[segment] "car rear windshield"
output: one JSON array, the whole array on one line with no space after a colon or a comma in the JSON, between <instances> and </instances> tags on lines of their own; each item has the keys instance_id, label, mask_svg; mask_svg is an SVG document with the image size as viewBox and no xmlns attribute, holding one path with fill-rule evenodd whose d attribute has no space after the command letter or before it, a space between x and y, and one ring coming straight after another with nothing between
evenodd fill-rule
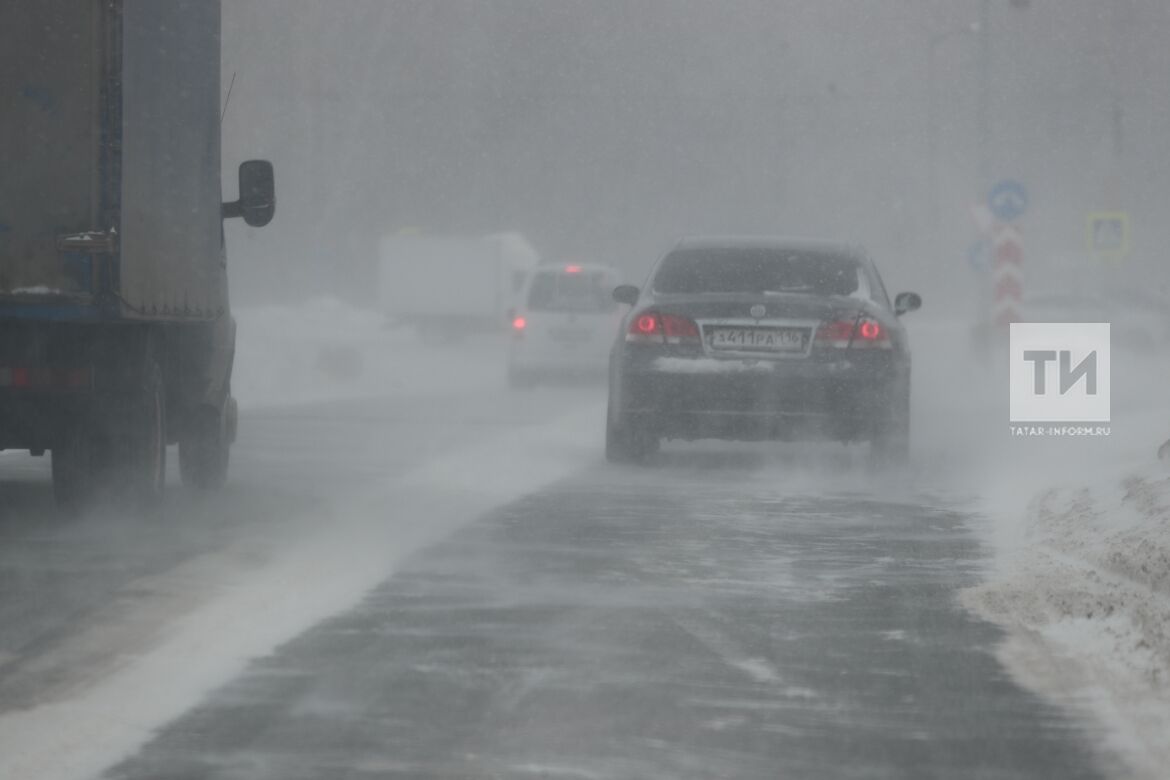
<instances>
[{"instance_id":1,"label":"car rear windshield","mask_svg":"<svg viewBox=\"0 0 1170 780\"><path fill-rule=\"evenodd\" d=\"M670 294L731 293L782 293L786 292L841 296L866 295L868 286L864 282L863 271L857 258L837 253L769 248L688 248L674 251L663 260L653 280L654 292Z\"/></svg>"},{"instance_id":2,"label":"car rear windshield","mask_svg":"<svg viewBox=\"0 0 1170 780\"><path fill-rule=\"evenodd\" d=\"M528 298L527 305L529 310L543 311L604 312L613 310L616 305L612 297L612 286L607 275L599 272L568 273L564 272L537 272L533 279Z\"/></svg>"}]
</instances>

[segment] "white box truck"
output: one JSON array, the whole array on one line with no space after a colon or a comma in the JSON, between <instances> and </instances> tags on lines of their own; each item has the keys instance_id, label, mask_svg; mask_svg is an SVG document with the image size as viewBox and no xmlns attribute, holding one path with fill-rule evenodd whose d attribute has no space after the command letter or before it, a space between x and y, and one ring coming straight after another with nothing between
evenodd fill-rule
<instances>
[{"instance_id":1,"label":"white box truck","mask_svg":"<svg viewBox=\"0 0 1170 780\"><path fill-rule=\"evenodd\" d=\"M425 340L447 340L473 334L499 331L508 324L509 312L516 307L527 277L540 261L537 253L521 234L503 233L481 237L464 237L412 234L385 235L379 245L379 301L383 313L391 323L413 325Z\"/></svg>"}]
</instances>

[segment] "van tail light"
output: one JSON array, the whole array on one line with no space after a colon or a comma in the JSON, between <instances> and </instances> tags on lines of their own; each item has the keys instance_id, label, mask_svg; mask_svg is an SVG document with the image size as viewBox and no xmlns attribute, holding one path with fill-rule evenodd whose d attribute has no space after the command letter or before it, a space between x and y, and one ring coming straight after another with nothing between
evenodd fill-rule
<instances>
[{"instance_id":1,"label":"van tail light","mask_svg":"<svg viewBox=\"0 0 1170 780\"><path fill-rule=\"evenodd\" d=\"M626 342L637 343L683 345L698 345L702 342L697 324L689 318L652 311L646 311L631 319L625 338Z\"/></svg>"},{"instance_id":2,"label":"van tail light","mask_svg":"<svg viewBox=\"0 0 1170 780\"><path fill-rule=\"evenodd\" d=\"M815 340L821 346L833 348L867 348L892 349L889 331L879 322L866 316L855 319L825 321L817 330Z\"/></svg>"}]
</instances>

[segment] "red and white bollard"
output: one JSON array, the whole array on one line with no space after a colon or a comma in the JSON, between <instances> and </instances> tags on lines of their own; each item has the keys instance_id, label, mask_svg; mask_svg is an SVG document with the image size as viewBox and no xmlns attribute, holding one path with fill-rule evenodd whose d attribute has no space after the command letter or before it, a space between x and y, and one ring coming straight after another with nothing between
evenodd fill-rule
<instances>
[{"instance_id":1,"label":"red and white bollard","mask_svg":"<svg viewBox=\"0 0 1170 780\"><path fill-rule=\"evenodd\" d=\"M1011 224L999 224L997 228L993 245L991 321L994 327L1006 331L1010 323L1019 321L1022 308L1023 278L1023 249L1022 238L1017 228Z\"/></svg>"}]
</instances>

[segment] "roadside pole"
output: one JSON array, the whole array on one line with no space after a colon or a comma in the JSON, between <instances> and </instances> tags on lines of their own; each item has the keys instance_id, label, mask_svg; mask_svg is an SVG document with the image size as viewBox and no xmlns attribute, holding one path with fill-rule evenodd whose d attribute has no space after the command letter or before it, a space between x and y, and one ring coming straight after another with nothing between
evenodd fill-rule
<instances>
[{"instance_id":1,"label":"roadside pole","mask_svg":"<svg viewBox=\"0 0 1170 780\"><path fill-rule=\"evenodd\" d=\"M988 194L986 204L977 210L986 217L983 227L991 242L991 271L987 278L990 293L984 298L990 303L984 314L985 354L990 355L995 345L1006 345L1010 325L1021 320L1023 313L1024 273L1024 246L1019 221L1028 208L1028 192L1021 183L1012 179L1005 179L996 183Z\"/></svg>"},{"instance_id":2,"label":"roadside pole","mask_svg":"<svg viewBox=\"0 0 1170 780\"><path fill-rule=\"evenodd\" d=\"M1015 224L999 224L994 242L994 257L992 279L993 287L991 321L998 334L1006 333L1011 323L1019 321L1022 311L1023 281L1023 245L1020 233Z\"/></svg>"}]
</instances>

